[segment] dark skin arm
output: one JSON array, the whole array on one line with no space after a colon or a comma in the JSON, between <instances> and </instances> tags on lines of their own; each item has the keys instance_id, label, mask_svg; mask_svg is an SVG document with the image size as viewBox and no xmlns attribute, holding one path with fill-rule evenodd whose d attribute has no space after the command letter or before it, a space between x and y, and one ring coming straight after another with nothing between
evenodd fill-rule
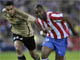
<instances>
[{"instance_id":1,"label":"dark skin arm","mask_svg":"<svg viewBox=\"0 0 80 60\"><path fill-rule=\"evenodd\" d=\"M71 19L68 17L64 17L63 20L67 20L66 21L68 24L74 36L78 36L77 32L75 31L73 26L72 23Z\"/></svg>"}]
</instances>

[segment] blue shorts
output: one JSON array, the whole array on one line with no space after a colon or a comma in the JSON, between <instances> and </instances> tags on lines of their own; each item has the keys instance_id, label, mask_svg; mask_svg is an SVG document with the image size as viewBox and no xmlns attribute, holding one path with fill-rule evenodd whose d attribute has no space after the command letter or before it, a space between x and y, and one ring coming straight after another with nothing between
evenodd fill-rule
<instances>
[{"instance_id":1,"label":"blue shorts","mask_svg":"<svg viewBox=\"0 0 80 60\"><path fill-rule=\"evenodd\" d=\"M60 56L64 56L66 51L67 45L67 38L60 39L56 39L48 37L45 37L44 40L43 44L41 45L44 46L51 48L51 49L56 51L56 53Z\"/></svg>"}]
</instances>

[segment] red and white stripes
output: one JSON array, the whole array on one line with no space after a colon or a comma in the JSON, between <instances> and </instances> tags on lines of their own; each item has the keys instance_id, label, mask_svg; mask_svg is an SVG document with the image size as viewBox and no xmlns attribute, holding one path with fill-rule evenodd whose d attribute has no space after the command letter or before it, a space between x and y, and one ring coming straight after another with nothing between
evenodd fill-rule
<instances>
[{"instance_id":1,"label":"red and white stripes","mask_svg":"<svg viewBox=\"0 0 80 60\"><path fill-rule=\"evenodd\" d=\"M63 19L63 14L61 13L50 12L52 11L48 12L46 12L46 18L47 16L46 22L38 18L37 21L37 22L41 27L43 30L47 30L48 32L48 34L47 35L52 38L59 39L65 38L70 35L70 32L68 28L67 24ZM51 31L46 29L48 28L46 27L51 27L53 29Z\"/></svg>"}]
</instances>

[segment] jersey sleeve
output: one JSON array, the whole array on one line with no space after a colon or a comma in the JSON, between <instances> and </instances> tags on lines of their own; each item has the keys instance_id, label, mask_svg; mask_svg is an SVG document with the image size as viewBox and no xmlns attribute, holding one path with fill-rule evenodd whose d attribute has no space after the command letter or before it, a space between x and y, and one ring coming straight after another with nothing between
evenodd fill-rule
<instances>
[{"instance_id":1,"label":"jersey sleeve","mask_svg":"<svg viewBox=\"0 0 80 60\"><path fill-rule=\"evenodd\" d=\"M28 15L28 21L33 22L35 22L36 18L33 16L29 14Z\"/></svg>"},{"instance_id":2,"label":"jersey sleeve","mask_svg":"<svg viewBox=\"0 0 80 60\"><path fill-rule=\"evenodd\" d=\"M35 21L36 18L33 16L23 11L16 8L15 8L19 15L21 15L25 21L32 21L30 22Z\"/></svg>"},{"instance_id":3,"label":"jersey sleeve","mask_svg":"<svg viewBox=\"0 0 80 60\"><path fill-rule=\"evenodd\" d=\"M41 21L38 17L36 20L36 21L41 31L42 30L46 30L46 26L45 28L46 23L42 20Z\"/></svg>"},{"instance_id":4,"label":"jersey sleeve","mask_svg":"<svg viewBox=\"0 0 80 60\"><path fill-rule=\"evenodd\" d=\"M49 18L52 20L62 20L63 18L63 14L61 13L55 13L53 12L49 14Z\"/></svg>"}]
</instances>

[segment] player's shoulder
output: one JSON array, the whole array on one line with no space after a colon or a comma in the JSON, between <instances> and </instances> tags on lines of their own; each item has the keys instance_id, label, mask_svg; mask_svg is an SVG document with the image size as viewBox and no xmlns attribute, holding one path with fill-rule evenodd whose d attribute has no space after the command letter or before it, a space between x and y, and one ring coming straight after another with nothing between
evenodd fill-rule
<instances>
[{"instance_id":1,"label":"player's shoulder","mask_svg":"<svg viewBox=\"0 0 80 60\"><path fill-rule=\"evenodd\" d=\"M60 12L48 11L46 13L47 16L54 17L64 17L64 14Z\"/></svg>"},{"instance_id":2,"label":"player's shoulder","mask_svg":"<svg viewBox=\"0 0 80 60\"><path fill-rule=\"evenodd\" d=\"M41 20L42 19L38 18L36 20L37 22Z\"/></svg>"},{"instance_id":3,"label":"player's shoulder","mask_svg":"<svg viewBox=\"0 0 80 60\"><path fill-rule=\"evenodd\" d=\"M62 14L63 16L63 13L61 12L50 11L46 11L46 14L56 14L57 15Z\"/></svg>"},{"instance_id":4,"label":"player's shoulder","mask_svg":"<svg viewBox=\"0 0 80 60\"><path fill-rule=\"evenodd\" d=\"M39 18L38 19L37 17L36 22L41 22L39 23L45 22Z\"/></svg>"},{"instance_id":5,"label":"player's shoulder","mask_svg":"<svg viewBox=\"0 0 80 60\"><path fill-rule=\"evenodd\" d=\"M54 11L47 11L44 13L49 14L53 12Z\"/></svg>"}]
</instances>

